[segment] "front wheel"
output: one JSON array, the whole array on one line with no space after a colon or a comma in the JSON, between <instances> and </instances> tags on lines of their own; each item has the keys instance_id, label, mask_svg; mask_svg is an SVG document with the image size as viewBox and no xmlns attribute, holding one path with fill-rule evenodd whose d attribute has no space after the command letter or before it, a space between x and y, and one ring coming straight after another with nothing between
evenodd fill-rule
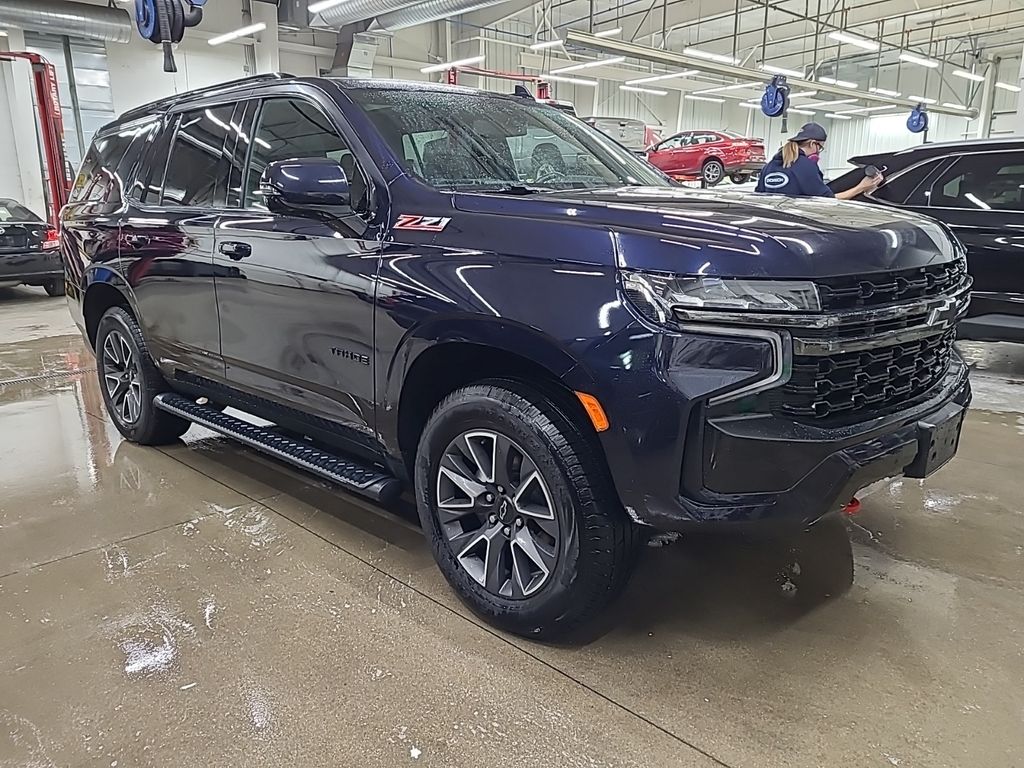
<instances>
[{"instance_id":1,"label":"front wheel","mask_svg":"<svg viewBox=\"0 0 1024 768\"><path fill-rule=\"evenodd\" d=\"M633 563L638 539L636 528L623 511L593 443L551 399L521 384L494 380L455 391L436 408L421 437L416 460L416 489L419 514L439 567L455 591L477 614L506 631L536 638L564 635L602 611L624 586Z\"/></svg>"},{"instance_id":2,"label":"front wheel","mask_svg":"<svg viewBox=\"0 0 1024 768\"><path fill-rule=\"evenodd\" d=\"M153 398L169 388L150 357L142 332L134 317L121 307L111 307L101 318L98 327L96 341L97 370L101 389L107 410L118 430L130 441L146 445L161 445L174 441L189 428L190 422L160 410L153 405Z\"/></svg>"},{"instance_id":3,"label":"front wheel","mask_svg":"<svg viewBox=\"0 0 1024 768\"><path fill-rule=\"evenodd\" d=\"M730 176L730 180L735 184L739 185L748 182L750 178L750 174L735 173Z\"/></svg>"},{"instance_id":4,"label":"front wheel","mask_svg":"<svg viewBox=\"0 0 1024 768\"><path fill-rule=\"evenodd\" d=\"M720 183L725 173L723 164L718 160L713 159L705 162L702 168L701 176L707 186L712 187Z\"/></svg>"}]
</instances>

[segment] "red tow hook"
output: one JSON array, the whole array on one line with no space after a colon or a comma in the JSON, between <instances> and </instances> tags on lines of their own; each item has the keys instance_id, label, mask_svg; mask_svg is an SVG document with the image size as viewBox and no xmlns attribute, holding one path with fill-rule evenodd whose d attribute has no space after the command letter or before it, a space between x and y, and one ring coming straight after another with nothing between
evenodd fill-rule
<instances>
[{"instance_id":1,"label":"red tow hook","mask_svg":"<svg viewBox=\"0 0 1024 768\"><path fill-rule=\"evenodd\" d=\"M858 514L861 508L861 501L855 497L846 504L841 507L841 510L844 515L851 516Z\"/></svg>"}]
</instances>

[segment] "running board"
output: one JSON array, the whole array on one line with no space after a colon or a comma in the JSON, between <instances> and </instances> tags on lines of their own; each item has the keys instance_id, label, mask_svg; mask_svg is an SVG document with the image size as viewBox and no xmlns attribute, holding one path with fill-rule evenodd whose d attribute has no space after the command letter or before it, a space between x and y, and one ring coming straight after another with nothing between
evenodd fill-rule
<instances>
[{"instance_id":1,"label":"running board","mask_svg":"<svg viewBox=\"0 0 1024 768\"><path fill-rule=\"evenodd\" d=\"M159 409L200 425L339 485L343 488L382 503L387 503L397 499L403 489L401 481L377 468L318 449L305 441L285 436L268 427L259 427L174 393L164 393L154 397L154 405Z\"/></svg>"}]
</instances>

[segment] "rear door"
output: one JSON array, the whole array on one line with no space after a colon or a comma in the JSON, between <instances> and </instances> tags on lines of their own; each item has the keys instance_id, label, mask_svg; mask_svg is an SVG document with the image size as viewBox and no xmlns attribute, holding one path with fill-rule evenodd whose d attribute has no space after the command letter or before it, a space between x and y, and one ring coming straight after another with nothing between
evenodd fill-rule
<instances>
[{"instance_id":1,"label":"rear door","mask_svg":"<svg viewBox=\"0 0 1024 768\"><path fill-rule=\"evenodd\" d=\"M238 205L219 220L214 254L222 344L228 380L233 387L346 428L351 441L367 447L374 446L373 299L380 249L378 234L386 209L385 186L335 104L317 89L285 85L250 105L243 130L250 138L246 173L241 177ZM272 161L307 157L332 158L343 164L352 186L353 210L334 215L269 212L260 195L259 179Z\"/></svg>"},{"instance_id":2,"label":"rear door","mask_svg":"<svg viewBox=\"0 0 1024 768\"><path fill-rule=\"evenodd\" d=\"M169 377L187 373L219 381L224 380L224 367L220 352L220 334L215 293L213 254L215 225L226 207L227 183L231 168L232 153L238 133L234 119L235 102L194 107L167 116L149 152L121 226L121 254L123 274L133 290L139 313L139 320L155 360Z\"/></svg>"}]
</instances>

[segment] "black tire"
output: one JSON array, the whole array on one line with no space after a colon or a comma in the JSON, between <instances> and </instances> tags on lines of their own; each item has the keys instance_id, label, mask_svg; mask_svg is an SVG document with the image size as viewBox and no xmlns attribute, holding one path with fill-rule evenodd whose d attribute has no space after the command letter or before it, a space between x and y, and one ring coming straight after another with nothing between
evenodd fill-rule
<instances>
[{"instance_id":1,"label":"black tire","mask_svg":"<svg viewBox=\"0 0 1024 768\"><path fill-rule=\"evenodd\" d=\"M751 175L747 174L736 173L730 175L730 180L735 184L743 184L749 181Z\"/></svg>"},{"instance_id":2,"label":"black tire","mask_svg":"<svg viewBox=\"0 0 1024 768\"><path fill-rule=\"evenodd\" d=\"M854 563L851 541L845 525L838 515L832 515L820 520L808 529L797 534L786 542L780 542L779 555L775 570L775 581L785 599L801 609L811 608L830 598L842 595L852 586L854 578Z\"/></svg>"},{"instance_id":3,"label":"black tire","mask_svg":"<svg viewBox=\"0 0 1024 768\"><path fill-rule=\"evenodd\" d=\"M594 437L585 435L552 399L523 384L503 380L483 382L455 391L437 406L421 436L414 467L418 513L439 567L460 598L486 621L504 630L536 639L551 639L571 632L605 609L626 583L636 556L640 533L621 507ZM463 537L481 533L490 525L505 525L505 505L496 524L493 517L480 518L479 527L453 536L449 511L442 510L438 493L442 459L467 432L492 433L509 442L521 453L520 473L529 461L545 486L544 496L552 510L552 519L543 522L550 527L557 521L558 537L546 543L558 558L535 591L527 594L520 576L518 588L510 586L517 579L511 574L504 586L520 593L506 596L488 588L464 566L469 546L457 553ZM510 553L504 562L516 571L512 540L506 539L501 551ZM503 532L518 541L521 520L517 517ZM520 509L519 494L529 481L524 481L512 502L514 516ZM487 535L484 572L494 539ZM492 456L491 480L502 477ZM528 518L522 530L527 533L536 521ZM460 519L459 530L467 526L461 521L477 514L473 512ZM440 514L446 514L446 527L442 529ZM475 498L484 508L485 495ZM500 499L487 509L497 511ZM503 498L509 502L511 487Z\"/></svg>"},{"instance_id":4,"label":"black tire","mask_svg":"<svg viewBox=\"0 0 1024 768\"><path fill-rule=\"evenodd\" d=\"M108 413L117 428L126 439L144 445L163 445L174 441L188 430L190 422L155 408L152 398L169 388L150 357L142 332L133 316L121 307L111 307L100 319L97 332L96 351L97 369L100 386Z\"/></svg>"},{"instance_id":5,"label":"black tire","mask_svg":"<svg viewBox=\"0 0 1024 768\"><path fill-rule=\"evenodd\" d=\"M43 286L48 296L53 297L64 296L66 293L65 283L63 278L52 278L43 283Z\"/></svg>"},{"instance_id":6,"label":"black tire","mask_svg":"<svg viewBox=\"0 0 1024 768\"><path fill-rule=\"evenodd\" d=\"M701 177L705 184L710 187L716 186L724 178L725 172L724 165L718 159L709 159L703 165L701 171Z\"/></svg>"}]
</instances>

